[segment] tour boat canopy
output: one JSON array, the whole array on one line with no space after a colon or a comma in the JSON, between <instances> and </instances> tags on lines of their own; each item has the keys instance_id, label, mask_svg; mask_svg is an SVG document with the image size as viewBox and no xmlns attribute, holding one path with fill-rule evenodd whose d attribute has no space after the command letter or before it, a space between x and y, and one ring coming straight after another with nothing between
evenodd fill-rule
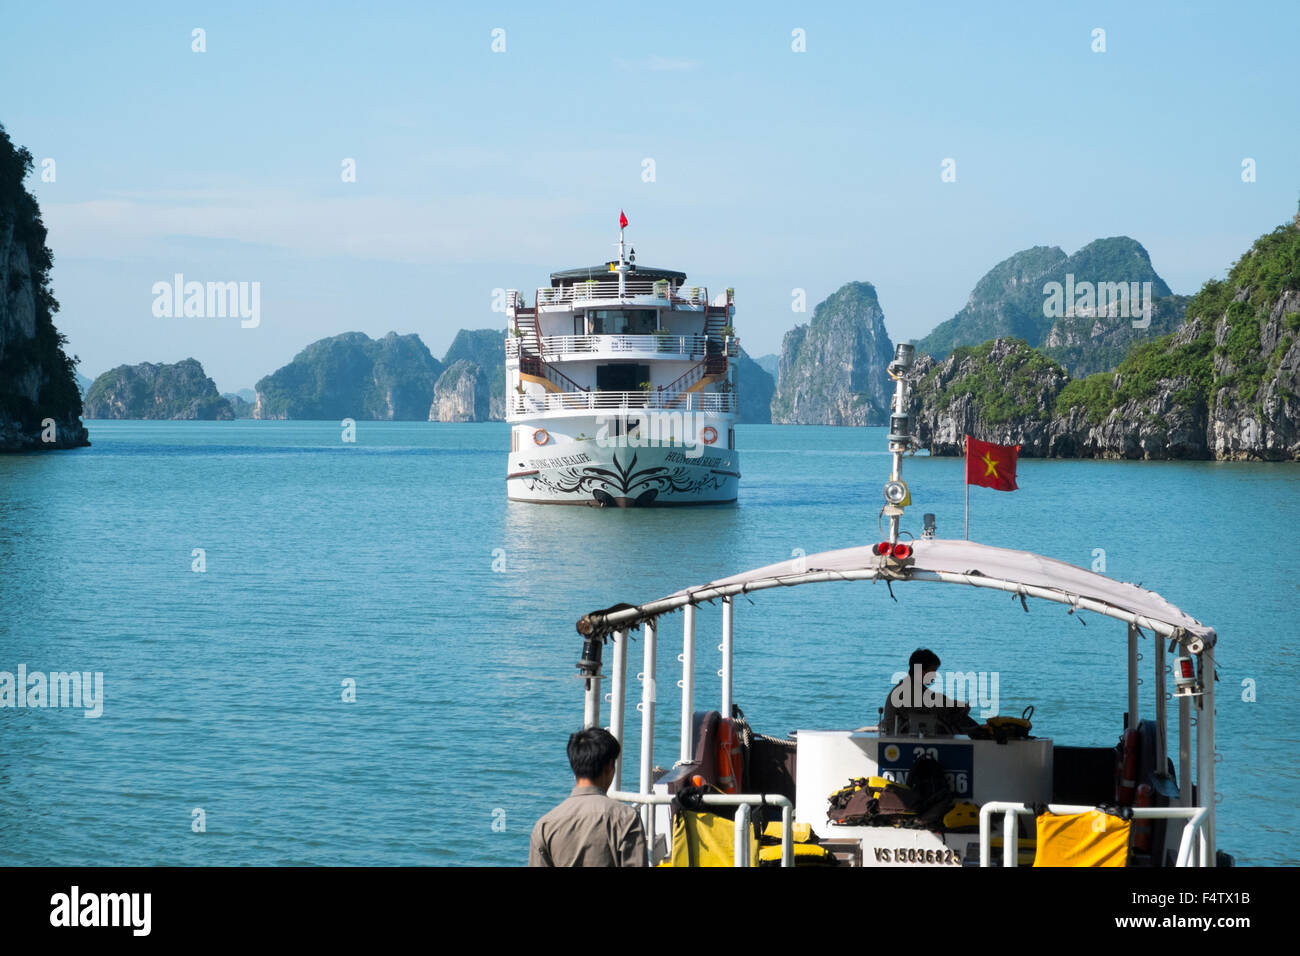
<instances>
[{"instance_id":1,"label":"tour boat canopy","mask_svg":"<svg viewBox=\"0 0 1300 956\"><path fill-rule=\"evenodd\" d=\"M616 271L613 267L617 266L619 262L611 262L595 266L570 269L551 273L551 285L556 288L579 281L607 279ZM628 265L626 271L635 278L652 281L667 280L679 285L685 282L686 274L680 271L651 267Z\"/></svg>"},{"instance_id":2,"label":"tour boat canopy","mask_svg":"<svg viewBox=\"0 0 1300 956\"><path fill-rule=\"evenodd\" d=\"M921 539L910 544L911 556L902 562L890 555L878 555L875 546L856 547L814 554L730 576L637 606L623 604L585 615L578 623L578 632L588 635L635 627L659 615L686 606L763 589L840 580L937 581L989 588L1048 600L1116 618L1189 644L1200 643L1193 651L1214 646L1216 631L1180 610L1157 593L1067 563L1028 552L994 547L966 540Z\"/></svg>"}]
</instances>

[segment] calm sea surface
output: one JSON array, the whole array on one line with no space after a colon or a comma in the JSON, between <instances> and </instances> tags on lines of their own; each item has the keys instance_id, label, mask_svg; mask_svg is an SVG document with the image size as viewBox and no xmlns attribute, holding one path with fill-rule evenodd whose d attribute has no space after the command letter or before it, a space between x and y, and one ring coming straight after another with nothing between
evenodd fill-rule
<instances>
[{"instance_id":1,"label":"calm sea surface","mask_svg":"<svg viewBox=\"0 0 1300 956\"><path fill-rule=\"evenodd\" d=\"M505 502L505 424L359 423L356 444L344 444L335 422L90 422L92 449L0 458L0 670L103 672L103 714L94 720L73 709L0 709L0 864L523 864L532 823L572 785L563 747L583 716L576 618L619 601L639 602L777 559L876 541L881 485L889 470L883 429L741 426L742 500L733 508L606 511ZM1246 864L1300 864L1298 630L1300 591L1300 468L1283 465L1027 461L1016 494L972 488L972 538L1090 566L1104 554L1106 574L1152 588L1219 631L1219 846ZM737 604L736 698L760 733L873 724L894 674L917 645L935 648L946 670L998 671L1002 714L1034 704L1034 733L1068 744L1114 745L1126 706L1124 625L1038 601L1027 614L1006 595L917 583L893 589L859 581L761 593ZM905 464L915 504L906 526L919 533L921 511L936 512L940 537L962 537L962 462L919 456ZM657 762L670 766L677 751L680 614L662 621ZM717 705L717 608L700 610L697 703ZM636 780L639 683L629 686L627 781ZM641 671L639 641L629 651L629 673Z\"/></svg>"}]
</instances>

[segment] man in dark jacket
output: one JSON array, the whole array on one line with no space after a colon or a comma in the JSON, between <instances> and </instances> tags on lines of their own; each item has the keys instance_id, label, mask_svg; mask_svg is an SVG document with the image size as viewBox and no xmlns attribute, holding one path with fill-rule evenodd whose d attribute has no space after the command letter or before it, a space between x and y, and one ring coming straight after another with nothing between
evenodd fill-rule
<instances>
[{"instance_id":1,"label":"man in dark jacket","mask_svg":"<svg viewBox=\"0 0 1300 956\"><path fill-rule=\"evenodd\" d=\"M928 687L936 677L941 662L937 654L925 648L915 650L909 659L907 676L889 692L879 727L879 734L888 736L912 734L922 732L932 735L950 735L966 732L977 723L969 717L969 706L951 700Z\"/></svg>"}]
</instances>

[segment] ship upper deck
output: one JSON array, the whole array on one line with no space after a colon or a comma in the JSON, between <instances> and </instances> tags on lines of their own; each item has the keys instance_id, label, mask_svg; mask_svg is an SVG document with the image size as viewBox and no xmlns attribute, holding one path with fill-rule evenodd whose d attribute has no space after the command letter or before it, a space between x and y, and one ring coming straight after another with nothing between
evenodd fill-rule
<instances>
[{"instance_id":1,"label":"ship upper deck","mask_svg":"<svg viewBox=\"0 0 1300 956\"><path fill-rule=\"evenodd\" d=\"M535 303L538 309L545 311L570 311L574 308L607 304L630 304L687 311L702 312L709 303L708 287L681 284L668 279L650 279L639 276L626 278L621 290L617 276L606 275L602 278L583 279L566 285L539 287L536 291Z\"/></svg>"}]
</instances>

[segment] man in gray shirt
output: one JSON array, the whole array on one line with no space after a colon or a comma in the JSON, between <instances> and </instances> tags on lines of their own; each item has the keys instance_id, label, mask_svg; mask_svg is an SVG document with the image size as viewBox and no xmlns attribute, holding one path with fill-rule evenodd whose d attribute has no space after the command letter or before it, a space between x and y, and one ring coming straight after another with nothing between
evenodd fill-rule
<instances>
[{"instance_id":1,"label":"man in gray shirt","mask_svg":"<svg viewBox=\"0 0 1300 956\"><path fill-rule=\"evenodd\" d=\"M533 828L530 844L529 866L550 867L642 867L647 865L646 842L639 814L632 806L610 799L606 794L613 779L620 746L617 740L604 728L588 728L570 736L567 755L575 777L575 786L566 800L543 816Z\"/></svg>"}]
</instances>

